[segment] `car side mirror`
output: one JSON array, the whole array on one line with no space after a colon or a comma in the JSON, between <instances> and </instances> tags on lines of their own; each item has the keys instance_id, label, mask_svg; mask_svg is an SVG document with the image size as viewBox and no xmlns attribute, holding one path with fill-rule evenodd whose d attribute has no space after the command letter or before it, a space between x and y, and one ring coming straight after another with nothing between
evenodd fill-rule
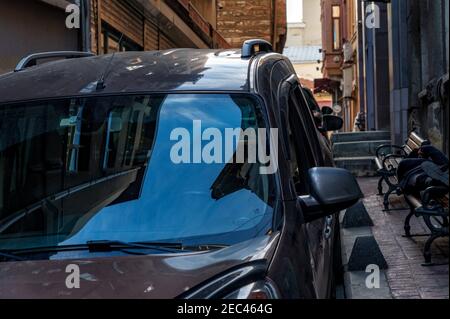
<instances>
[{"instance_id":1,"label":"car side mirror","mask_svg":"<svg viewBox=\"0 0 450 319\"><path fill-rule=\"evenodd\" d=\"M342 129L344 123L342 118L334 115L324 115L323 118L323 122L322 127L323 131L327 131L325 132L332 131L337 131L341 129Z\"/></svg>"},{"instance_id":2,"label":"car side mirror","mask_svg":"<svg viewBox=\"0 0 450 319\"><path fill-rule=\"evenodd\" d=\"M323 106L321 110L323 115L331 115L335 112L334 111L331 107L327 106Z\"/></svg>"},{"instance_id":3,"label":"car side mirror","mask_svg":"<svg viewBox=\"0 0 450 319\"><path fill-rule=\"evenodd\" d=\"M300 196L298 200L303 212L304 216L306 222L310 222L333 214L350 207L357 203L363 196L360 188L354 176L348 170L336 168L322 167L309 169L308 176L308 183L310 190L310 195L304 196Z\"/></svg>"}]
</instances>

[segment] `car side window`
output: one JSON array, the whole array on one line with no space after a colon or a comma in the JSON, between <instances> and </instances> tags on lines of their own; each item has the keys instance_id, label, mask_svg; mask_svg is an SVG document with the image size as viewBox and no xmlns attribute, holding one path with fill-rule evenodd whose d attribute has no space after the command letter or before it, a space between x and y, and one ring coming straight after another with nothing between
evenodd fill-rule
<instances>
[{"instance_id":1,"label":"car side window","mask_svg":"<svg viewBox=\"0 0 450 319\"><path fill-rule=\"evenodd\" d=\"M321 165L323 156L322 157L322 152L318 138L318 132L316 124L315 124L312 112L308 105L300 87L296 86L292 91L293 100L300 115L305 132L308 138L309 144L311 146L311 150L314 155L315 162L315 166Z\"/></svg>"},{"instance_id":2,"label":"car side window","mask_svg":"<svg viewBox=\"0 0 450 319\"><path fill-rule=\"evenodd\" d=\"M298 101L304 95L299 95L294 92L299 89L297 85L292 86L288 81L282 81L293 74L287 65L283 61L279 61L272 69L271 77L272 99L277 100L279 105L283 124L281 124L286 126L286 137L289 141L289 148L291 175L298 196L310 194L307 183L307 174L309 169L316 166L315 150L311 148L311 144L318 144L316 140L311 140L310 134L316 134L316 129L313 122L312 123L314 132L308 132L311 128L309 124L305 124L304 115L299 112L300 104ZM283 105L287 107L283 111ZM312 120L310 113L308 114Z\"/></svg>"},{"instance_id":3,"label":"car side window","mask_svg":"<svg viewBox=\"0 0 450 319\"><path fill-rule=\"evenodd\" d=\"M315 159L311 147L311 142L308 136L307 127L305 127L295 104L294 96L292 94L289 98L288 129L291 159L291 175L292 175L296 191L298 196L307 195L309 191L307 183L307 174L309 169L316 166L315 163Z\"/></svg>"}]
</instances>

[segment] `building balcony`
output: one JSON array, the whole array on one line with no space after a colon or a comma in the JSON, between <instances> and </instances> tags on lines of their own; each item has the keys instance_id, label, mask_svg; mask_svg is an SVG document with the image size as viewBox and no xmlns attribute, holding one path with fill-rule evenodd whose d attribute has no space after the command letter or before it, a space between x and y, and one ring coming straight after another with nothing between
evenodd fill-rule
<instances>
[{"instance_id":1,"label":"building balcony","mask_svg":"<svg viewBox=\"0 0 450 319\"><path fill-rule=\"evenodd\" d=\"M328 52L324 51L323 73L325 78L341 78L343 74L342 70L343 62L343 55L342 51Z\"/></svg>"}]
</instances>

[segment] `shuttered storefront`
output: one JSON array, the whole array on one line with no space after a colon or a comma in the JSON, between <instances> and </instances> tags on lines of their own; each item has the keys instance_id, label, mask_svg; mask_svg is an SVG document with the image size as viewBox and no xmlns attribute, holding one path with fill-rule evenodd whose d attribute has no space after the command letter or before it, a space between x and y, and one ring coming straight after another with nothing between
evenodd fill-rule
<instances>
[{"instance_id":1,"label":"shuttered storefront","mask_svg":"<svg viewBox=\"0 0 450 319\"><path fill-rule=\"evenodd\" d=\"M139 12L121 0L102 0L101 13L102 21L124 35L126 37L141 47L144 47L144 18Z\"/></svg>"},{"instance_id":2,"label":"shuttered storefront","mask_svg":"<svg viewBox=\"0 0 450 319\"><path fill-rule=\"evenodd\" d=\"M109 53L119 50L144 50L148 51L155 50L163 50L180 46L163 32L156 24L137 8L122 0L92 0L92 6L91 10L92 14L91 25L92 35L92 49L97 52L97 42L101 48L100 53ZM122 45L119 46L118 41L123 34ZM100 20L98 15L100 12ZM97 40L97 36L101 38Z\"/></svg>"}]
</instances>

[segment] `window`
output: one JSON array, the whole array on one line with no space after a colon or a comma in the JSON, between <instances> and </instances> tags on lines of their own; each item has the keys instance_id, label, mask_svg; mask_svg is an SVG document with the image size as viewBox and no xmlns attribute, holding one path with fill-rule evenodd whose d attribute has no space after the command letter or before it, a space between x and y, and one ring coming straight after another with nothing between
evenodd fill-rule
<instances>
[{"instance_id":1,"label":"window","mask_svg":"<svg viewBox=\"0 0 450 319\"><path fill-rule=\"evenodd\" d=\"M103 53L106 54L115 52L134 51L142 51L143 48L131 40L124 36L118 31L114 29L107 24L103 22L102 27ZM123 39L120 41L121 37Z\"/></svg>"},{"instance_id":2,"label":"window","mask_svg":"<svg viewBox=\"0 0 450 319\"><path fill-rule=\"evenodd\" d=\"M341 32L340 27L341 9L339 5L335 5L333 6L332 7L332 26L333 46L333 50L340 50L341 48Z\"/></svg>"},{"instance_id":3,"label":"window","mask_svg":"<svg viewBox=\"0 0 450 319\"><path fill-rule=\"evenodd\" d=\"M296 191L298 196L307 195L309 191L307 183L307 173L309 169L316 166L314 156L311 147L311 143L315 143L310 138L308 132L309 127L306 126L298 111L298 107L295 96L291 94L289 101L289 117L288 130L290 146L289 144L291 159L291 171Z\"/></svg>"},{"instance_id":4,"label":"window","mask_svg":"<svg viewBox=\"0 0 450 319\"><path fill-rule=\"evenodd\" d=\"M309 140L311 146L311 150L314 156L314 164L322 164L320 161L322 152L317 136L317 129L312 112L300 87L297 86L293 91L293 97L297 104L297 109L301 116L302 122ZM313 101L317 106L317 103L312 95L311 96Z\"/></svg>"}]
</instances>

